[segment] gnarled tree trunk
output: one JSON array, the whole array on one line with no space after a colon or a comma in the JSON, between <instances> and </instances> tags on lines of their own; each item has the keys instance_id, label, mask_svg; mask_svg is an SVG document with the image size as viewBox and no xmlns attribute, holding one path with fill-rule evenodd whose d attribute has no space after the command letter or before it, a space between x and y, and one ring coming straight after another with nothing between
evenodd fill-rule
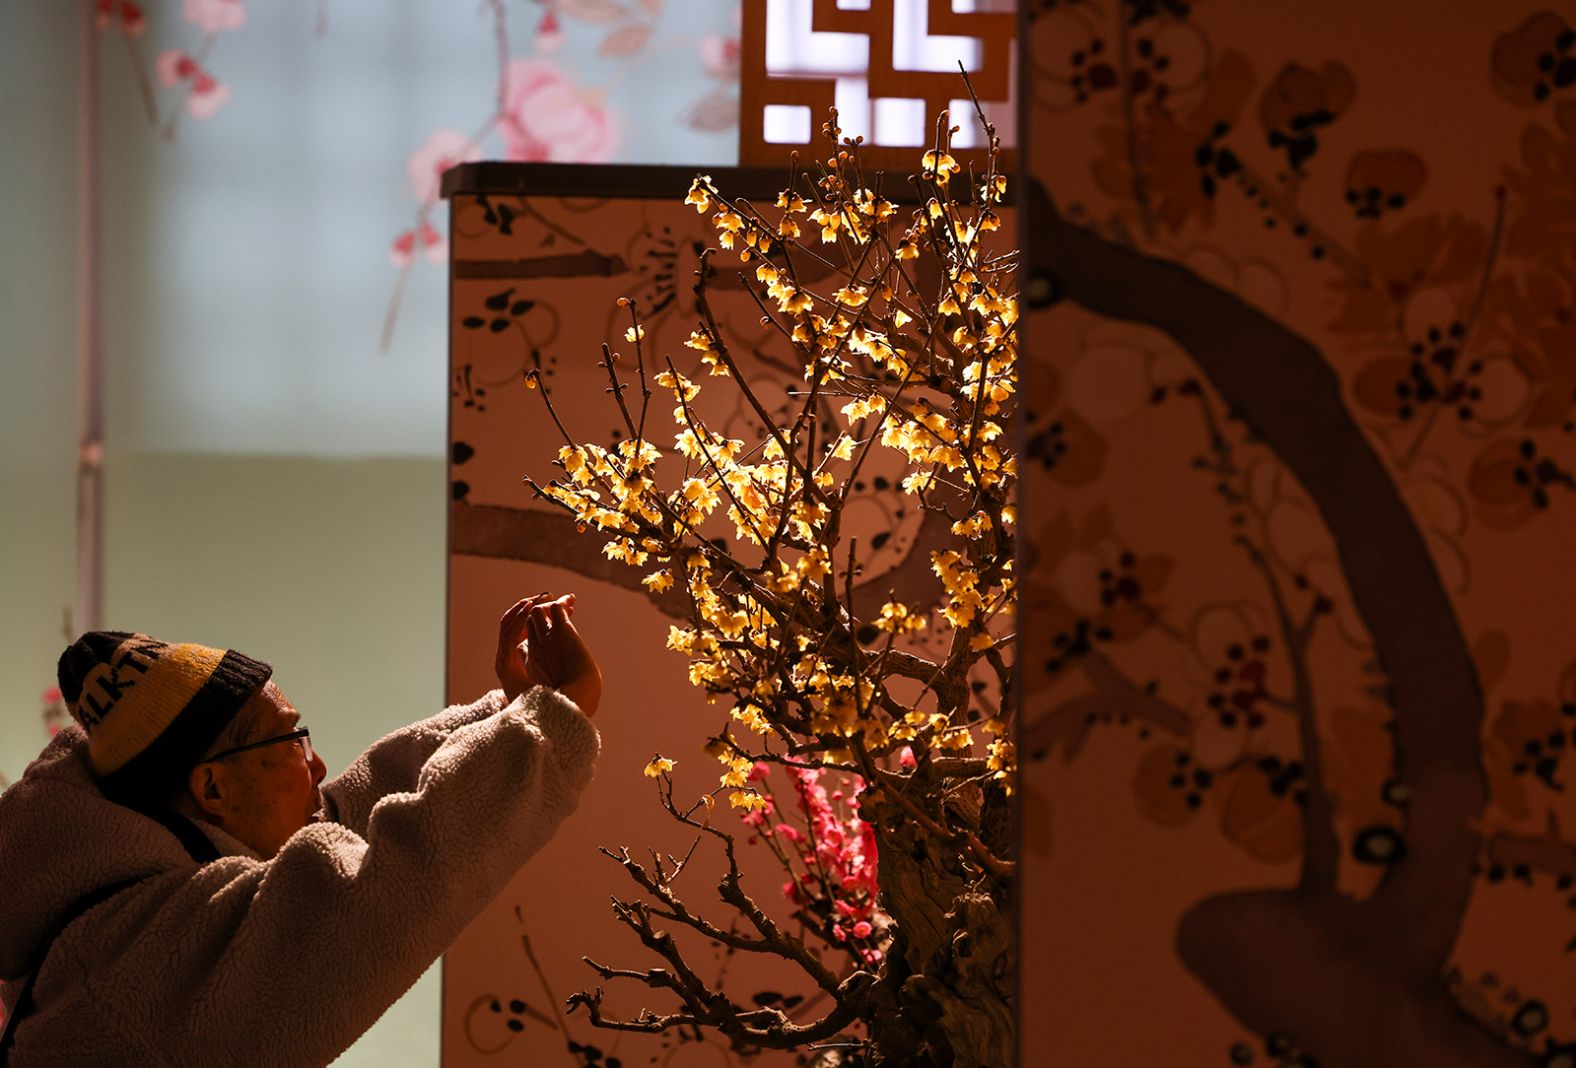
<instances>
[{"instance_id":1,"label":"gnarled tree trunk","mask_svg":"<svg viewBox=\"0 0 1576 1068\"><path fill-rule=\"evenodd\" d=\"M874 827L878 845L881 906L895 921L895 936L889 948L886 974L869 993L871 1037L876 1040L881 1068L999 1068L1016 1063L1013 997L1017 960L1010 881L988 875L971 878L961 865L957 844L941 842L916 825L894 801L867 798L861 814ZM996 813L1006 810L1003 797L987 796L984 822L987 842Z\"/></svg>"}]
</instances>

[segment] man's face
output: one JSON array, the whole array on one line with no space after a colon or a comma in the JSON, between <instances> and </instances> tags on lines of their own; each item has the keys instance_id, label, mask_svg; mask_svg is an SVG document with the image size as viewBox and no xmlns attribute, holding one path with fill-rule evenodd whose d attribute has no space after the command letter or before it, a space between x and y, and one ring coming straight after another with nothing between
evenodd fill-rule
<instances>
[{"instance_id":1,"label":"man's face","mask_svg":"<svg viewBox=\"0 0 1576 1068\"><path fill-rule=\"evenodd\" d=\"M224 830L266 859L274 856L291 836L310 822L323 803L318 785L326 775L326 765L314 753L309 761L302 745L293 739L236 753L214 762L226 786L221 816ZM300 716L271 681L248 703L247 710L256 712L256 726L247 740L248 744L284 735L300 727Z\"/></svg>"}]
</instances>

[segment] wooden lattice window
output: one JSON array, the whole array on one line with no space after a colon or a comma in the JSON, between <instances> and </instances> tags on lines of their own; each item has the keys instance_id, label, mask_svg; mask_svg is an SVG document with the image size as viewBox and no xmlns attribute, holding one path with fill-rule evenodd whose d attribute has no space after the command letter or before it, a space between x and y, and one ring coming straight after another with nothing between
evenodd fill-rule
<instances>
[{"instance_id":1,"label":"wooden lattice window","mask_svg":"<svg viewBox=\"0 0 1576 1068\"><path fill-rule=\"evenodd\" d=\"M813 146L819 154L820 126L835 103L845 136L864 136L867 146L866 163L882 167L914 166L917 148L932 143L936 114L950 107L953 125L962 127L955 145L962 150L982 143L958 66L961 60L985 109L1008 148L1016 144L1014 54L1018 20L1011 0L746 0L743 4L740 163L745 166L781 166L791 148Z\"/></svg>"}]
</instances>

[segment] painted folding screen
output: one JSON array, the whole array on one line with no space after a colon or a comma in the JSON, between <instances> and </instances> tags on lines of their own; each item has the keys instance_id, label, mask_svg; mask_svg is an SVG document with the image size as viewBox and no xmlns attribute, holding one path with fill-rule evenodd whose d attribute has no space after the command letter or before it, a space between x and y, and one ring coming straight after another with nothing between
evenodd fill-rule
<instances>
[{"instance_id":1,"label":"painted folding screen","mask_svg":"<svg viewBox=\"0 0 1576 1068\"><path fill-rule=\"evenodd\" d=\"M1024 601L1024 793L1027 987L1024 1040L1036 1065L1576 1065L1576 796L1569 771L1576 742L1576 647L1570 619L1576 284L1576 35L1568 9L1542 3L1329 5L1096 1L1034 5L1027 41L1029 169L1051 198L1029 204L1032 263L1024 383L1035 416L1025 450L1024 537L1035 545Z\"/></svg>"},{"instance_id":2,"label":"painted folding screen","mask_svg":"<svg viewBox=\"0 0 1576 1068\"><path fill-rule=\"evenodd\" d=\"M671 356L680 370L702 384L727 382L706 376L699 353L683 344L698 322L693 284L702 249L717 246L716 231L683 201L694 172L680 169L479 164L458 168L447 179L453 214L450 396L452 409L448 688L455 701L490 687L497 617L515 598L544 589L578 595L577 622L603 663L607 689L597 719L605 743L596 779L573 818L444 958L444 1058L446 1064L718 1065L747 1063L714 1038L619 1036L559 1012L566 996L600 983L580 957L642 970L658 963L612 915L609 897L638 898L637 887L597 847L657 848L682 856L692 840L658 805L654 783L641 772L657 751L675 759L676 796L696 797L716 786L719 765L700 748L727 720L727 704L710 704L687 677L687 658L665 648L670 626L685 621L683 603L641 587L648 570L607 559L593 530L582 535L568 515L533 496L522 476L543 482L562 472L550 466L564 440L542 394L575 441L617 442L623 427L602 362L604 341L623 351L625 376L633 374L626 296L638 303L651 357ZM866 563L861 585L878 606L890 589L917 605L939 590L927 552L938 531L899 490L903 458L876 451L844 520ZM716 261L707 292L720 327L774 420L785 412L801 373L786 363L741 282L736 252ZM696 949L693 958L708 981L725 974L730 995L788 1008L793 1017L814 1020L825 1012L792 968ZM763 440L762 424L746 402L720 383L701 396L709 423L733 438ZM710 170L717 188L769 204L784 184L785 172ZM749 891L761 901L782 903L782 870L741 835ZM702 850L687 899L726 924L729 910L715 901L722 860ZM638 984L605 983L608 1015L632 1016L645 1005L665 1012L673 1006ZM653 405L651 438L671 445L673 398L665 394ZM793 1054L764 1053L747 1062L765 1066L794 1064ZM717 818L738 825L724 798Z\"/></svg>"}]
</instances>

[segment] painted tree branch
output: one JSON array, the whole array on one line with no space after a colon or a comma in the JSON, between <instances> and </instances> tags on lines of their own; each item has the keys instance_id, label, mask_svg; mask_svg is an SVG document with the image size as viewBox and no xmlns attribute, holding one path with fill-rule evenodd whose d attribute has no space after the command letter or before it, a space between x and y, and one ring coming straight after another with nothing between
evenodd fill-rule
<instances>
[{"instance_id":1,"label":"painted tree branch","mask_svg":"<svg viewBox=\"0 0 1576 1068\"><path fill-rule=\"evenodd\" d=\"M598 530L579 531L573 517L560 512L457 501L450 504L451 553L550 565L647 596L658 609L672 618L688 620L691 614L688 597L678 588L656 595L641 586L641 574L608 558L600 550L610 536ZM913 605L935 600L938 587L931 569L930 554L952 541L946 516L927 512L909 550L892 567L867 573L855 585L855 590L884 598L889 593Z\"/></svg>"},{"instance_id":2,"label":"painted tree branch","mask_svg":"<svg viewBox=\"0 0 1576 1068\"><path fill-rule=\"evenodd\" d=\"M1479 840L1473 824L1485 805L1486 783L1478 760L1484 699L1464 636L1424 540L1381 460L1345 407L1337 377L1315 346L1275 320L1176 264L1124 248L1064 219L1042 187L1033 187L1027 246L1033 251L1031 270L1068 299L1104 316L1150 325L1172 336L1196 361L1223 399L1285 463L1314 501L1331 532L1357 608L1372 638L1377 658L1391 681L1399 778L1411 791L1407 830L1408 856L1390 869L1372 904L1406 924L1416 936L1406 953L1409 972L1437 976L1449 957L1467 902ZM1309 781L1310 793L1327 785Z\"/></svg>"},{"instance_id":3,"label":"painted tree branch","mask_svg":"<svg viewBox=\"0 0 1576 1068\"><path fill-rule=\"evenodd\" d=\"M450 506L450 550L453 554L519 561L553 566L648 597L666 615L683 620L689 617L688 597L679 588L655 595L641 585L639 573L604 556L600 548L609 538L599 531L578 532L574 518L559 512L455 501Z\"/></svg>"},{"instance_id":4,"label":"painted tree branch","mask_svg":"<svg viewBox=\"0 0 1576 1068\"><path fill-rule=\"evenodd\" d=\"M1127 717L1157 728L1174 736L1184 735L1192 720L1188 712L1132 681L1103 653L1093 652L1078 657L1073 662L1082 669L1093 687L1092 691L1066 700L1037 718L1025 722L1020 730L1019 745L1022 751L1033 754L1047 754L1059 744L1063 746L1063 761L1070 761L1078 755L1087 739L1091 725L1100 717Z\"/></svg>"}]
</instances>

